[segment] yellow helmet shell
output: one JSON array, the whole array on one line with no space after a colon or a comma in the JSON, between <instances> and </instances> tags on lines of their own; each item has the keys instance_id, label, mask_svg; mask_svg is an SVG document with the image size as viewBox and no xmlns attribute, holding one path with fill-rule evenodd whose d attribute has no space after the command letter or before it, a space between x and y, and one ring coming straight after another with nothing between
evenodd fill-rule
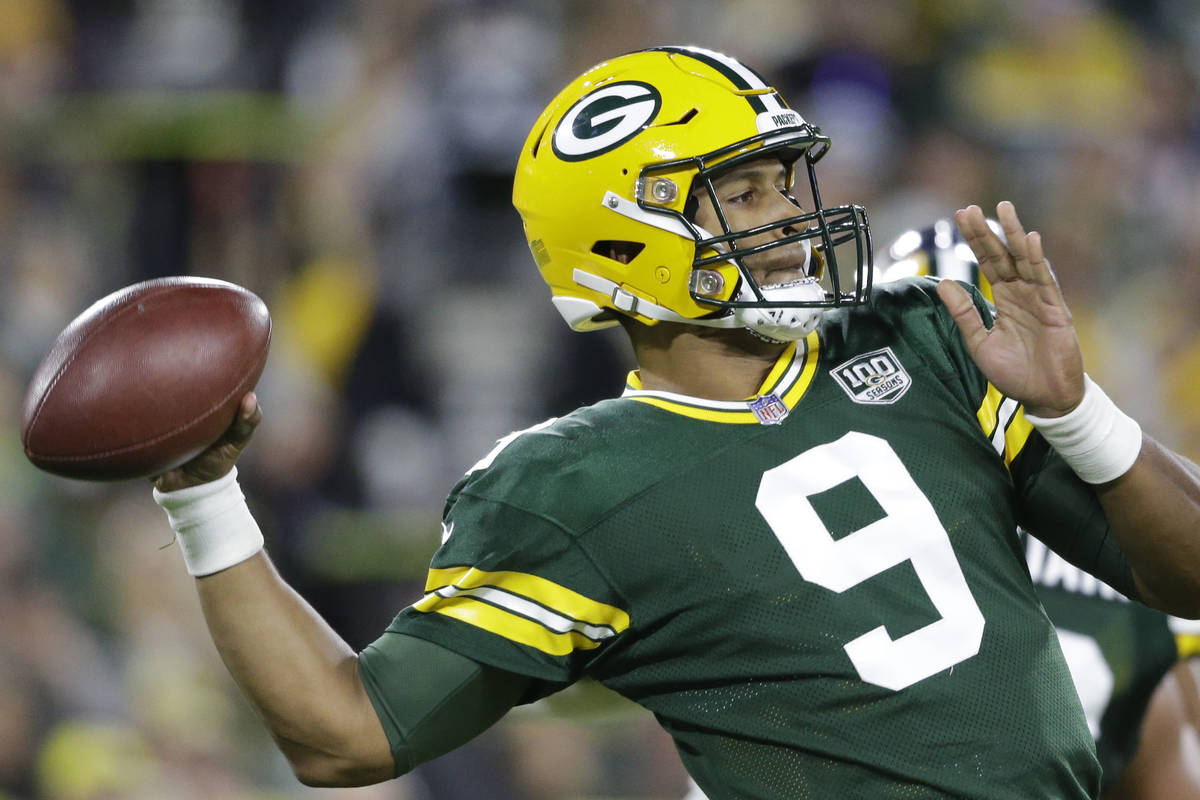
<instances>
[{"instance_id":1,"label":"yellow helmet shell","mask_svg":"<svg viewBox=\"0 0 1200 800\"><path fill-rule=\"evenodd\" d=\"M697 241L705 237L687 221L686 209L697 172L774 142L771 131L794 138L796 150L804 154L816 143L828 144L759 75L730 57L698 48L668 47L628 54L596 65L564 88L537 119L521 150L514 182L513 203L521 215L530 250L559 310L574 329L587 330L615 324L617 310L650 325L663 319L696 320L726 314L727 310L695 298L692 264L697 257L718 255L716 248L697 254ZM743 273L729 260L706 266L704 297L727 302L737 293Z\"/></svg>"}]
</instances>

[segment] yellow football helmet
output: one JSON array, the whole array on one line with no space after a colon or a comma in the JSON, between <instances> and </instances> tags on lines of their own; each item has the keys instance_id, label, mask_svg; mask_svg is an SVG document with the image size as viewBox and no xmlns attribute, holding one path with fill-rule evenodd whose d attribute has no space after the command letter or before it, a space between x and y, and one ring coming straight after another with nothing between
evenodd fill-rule
<instances>
[{"instance_id":1,"label":"yellow football helmet","mask_svg":"<svg viewBox=\"0 0 1200 800\"><path fill-rule=\"evenodd\" d=\"M904 277L926 275L942 278L950 278L973 284L989 302L994 302L991 285L979 268L977 259L952 219L944 218L921 230L908 230L896 238L889 247L878 280L882 282L890 282ZM988 219L987 224L1004 240L1005 235L998 221Z\"/></svg>"},{"instance_id":2,"label":"yellow football helmet","mask_svg":"<svg viewBox=\"0 0 1200 800\"><path fill-rule=\"evenodd\" d=\"M745 328L774 341L796 340L808 333L826 308L865 302L870 287L872 260L868 220L861 205L822 207L814 166L829 149L830 140L793 110L757 73L729 56L695 47L662 47L628 54L597 65L567 86L540 115L520 152L512 201L522 217L529 247L559 311L574 330L589 330L617 324L616 311L646 324L670 321L724 328ZM751 230L731 230L712 182L722 171L758 158L777 158L787 167L789 187L801 162L806 169L812 203L805 208L788 192L797 214ZM807 277L781 285L759 286L741 261L745 256L798 241L805 246ZM699 189L708 192L724 230L707 232L694 222ZM855 287L843 292L837 258L839 251L853 260ZM739 239L786 228L785 235L754 247L741 246Z\"/></svg>"}]
</instances>

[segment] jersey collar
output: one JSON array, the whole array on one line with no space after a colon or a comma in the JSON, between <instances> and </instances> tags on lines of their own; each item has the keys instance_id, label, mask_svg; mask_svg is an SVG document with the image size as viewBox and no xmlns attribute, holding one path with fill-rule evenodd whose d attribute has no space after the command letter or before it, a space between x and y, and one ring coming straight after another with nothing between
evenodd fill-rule
<instances>
[{"instance_id":1,"label":"jersey collar","mask_svg":"<svg viewBox=\"0 0 1200 800\"><path fill-rule=\"evenodd\" d=\"M779 424L784 420L808 389L816 370L819 346L818 334L814 330L802 342L789 344L774 365L756 394L741 401L716 401L668 392L643 389L639 371L630 371L622 397L651 405L684 416L714 422L734 424Z\"/></svg>"}]
</instances>

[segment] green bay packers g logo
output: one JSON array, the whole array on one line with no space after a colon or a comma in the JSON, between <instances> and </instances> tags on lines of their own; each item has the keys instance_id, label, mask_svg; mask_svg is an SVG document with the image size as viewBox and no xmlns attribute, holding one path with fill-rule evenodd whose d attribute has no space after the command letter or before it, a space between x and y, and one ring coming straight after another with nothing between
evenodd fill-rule
<instances>
[{"instance_id":1,"label":"green bay packers g logo","mask_svg":"<svg viewBox=\"0 0 1200 800\"><path fill-rule=\"evenodd\" d=\"M639 81L629 81L609 84L583 97L568 110L559 123L552 138L553 151L562 159L568 161L584 160L606 152L633 138L653 121L661 107L661 95L653 86Z\"/></svg>"}]
</instances>

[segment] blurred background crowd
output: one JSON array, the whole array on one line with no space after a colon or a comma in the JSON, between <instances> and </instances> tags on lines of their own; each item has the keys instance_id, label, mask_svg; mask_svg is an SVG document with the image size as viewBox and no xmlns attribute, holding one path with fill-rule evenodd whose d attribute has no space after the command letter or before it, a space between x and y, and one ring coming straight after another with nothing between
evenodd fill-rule
<instances>
[{"instance_id":1,"label":"blurred background crowd","mask_svg":"<svg viewBox=\"0 0 1200 800\"><path fill-rule=\"evenodd\" d=\"M134 281L188 273L237 281L266 299L275 321L272 357L258 392L267 417L242 465L242 482L280 568L357 650L371 642L399 609L418 597L446 491L503 434L620 391L630 360L619 330L575 336L558 319L530 259L509 195L517 152L537 113L563 84L601 58L654 44L696 44L732 53L758 69L835 142L819 173L826 202L866 205L877 247L968 204L1013 199L1027 227L1041 231L1082 334L1088 371L1151 432L1200 458L1200 417L1192 408L1200 372L1200 8L1191 0L508 0L0 0L0 739L0 800L227 799L675 798L685 789L677 757L647 715L586 690L515 713L466 749L381 787L324 793L299 787L223 669L205 631L192 588L147 484L83 484L38 473L22 458L18 430L25 383L61 327L96 299Z\"/></svg>"}]
</instances>

